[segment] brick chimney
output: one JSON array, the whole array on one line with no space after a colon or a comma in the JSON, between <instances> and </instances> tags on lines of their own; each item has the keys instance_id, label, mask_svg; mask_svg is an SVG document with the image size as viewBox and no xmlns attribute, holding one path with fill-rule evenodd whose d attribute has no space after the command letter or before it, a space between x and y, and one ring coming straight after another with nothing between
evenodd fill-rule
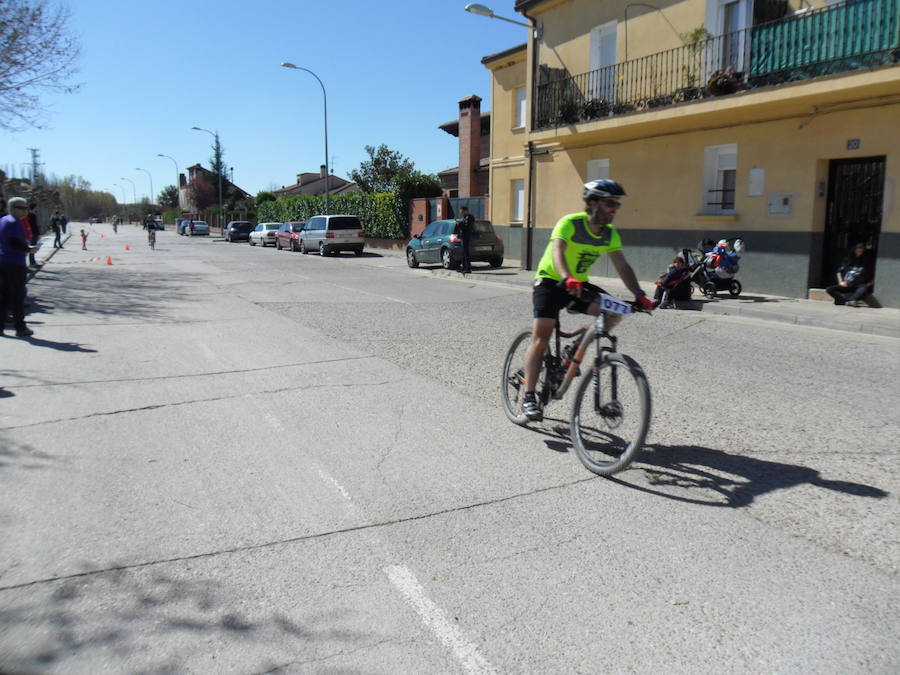
<instances>
[{"instance_id":1,"label":"brick chimney","mask_svg":"<svg viewBox=\"0 0 900 675\"><path fill-rule=\"evenodd\" d=\"M325 178L326 176L327 169L325 165L320 165L320 178Z\"/></svg>"},{"instance_id":2,"label":"brick chimney","mask_svg":"<svg viewBox=\"0 0 900 675\"><path fill-rule=\"evenodd\" d=\"M459 197L464 198L481 195L479 183L476 173L478 168L481 151L481 123L480 104L482 99L476 95L471 95L459 101Z\"/></svg>"}]
</instances>

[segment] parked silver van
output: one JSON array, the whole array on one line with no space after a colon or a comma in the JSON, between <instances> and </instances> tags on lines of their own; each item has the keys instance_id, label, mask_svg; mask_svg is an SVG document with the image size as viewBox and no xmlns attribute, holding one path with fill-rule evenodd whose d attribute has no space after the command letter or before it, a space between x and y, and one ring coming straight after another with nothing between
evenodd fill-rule
<instances>
[{"instance_id":1,"label":"parked silver van","mask_svg":"<svg viewBox=\"0 0 900 675\"><path fill-rule=\"evenodd\" d=\"M362 255L365 244L364 233L359 219L353 215L320 215L312 217L299 234L299 249L303 254L316 250L323 256L342 251L351 251L357 255Z\"/></svg>"}]
</instances>

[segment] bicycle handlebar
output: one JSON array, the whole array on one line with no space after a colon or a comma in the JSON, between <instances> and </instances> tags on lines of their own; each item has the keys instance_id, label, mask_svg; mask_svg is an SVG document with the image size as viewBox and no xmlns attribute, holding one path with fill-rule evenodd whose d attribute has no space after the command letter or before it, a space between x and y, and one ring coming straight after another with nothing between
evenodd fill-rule
<instances>
[{"instance_id":1,"label":"bicycle handlebar","mask_svg":"<svg viewBox=\"0 0 900 675\"><path fill-rule=\"evenodd\" d=\"M581 299L590 303L598 300L601 294L606 293L603 289L595 285L588 282L583 282L582 289L580 298L573 298L573 302L577 299ZM635 313L644 313L652 315L652 310L646 309L636 300L628 301L621 301L629 305ZM565 289L565 281L562 280L556 285L560 288ZM570 308L572 303L568 304L567 308Z\"/></svg>"}]
</instances>

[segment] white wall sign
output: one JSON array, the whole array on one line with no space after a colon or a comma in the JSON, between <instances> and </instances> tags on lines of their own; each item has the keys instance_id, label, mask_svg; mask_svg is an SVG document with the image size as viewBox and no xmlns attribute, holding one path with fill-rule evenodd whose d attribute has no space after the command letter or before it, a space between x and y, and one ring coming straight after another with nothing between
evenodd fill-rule
<instances>
[{"instance_id":1,"label":"white wall sign","mask_svg":"<svg viewBox=\"0 0 900 675\"><path fill-rule=\"evenodd\" d=\"M764 195L765 189L765 169L759 168L755 168L749 170L748 191L748 196L760 196Z\"/></svg>"}]
</instances>

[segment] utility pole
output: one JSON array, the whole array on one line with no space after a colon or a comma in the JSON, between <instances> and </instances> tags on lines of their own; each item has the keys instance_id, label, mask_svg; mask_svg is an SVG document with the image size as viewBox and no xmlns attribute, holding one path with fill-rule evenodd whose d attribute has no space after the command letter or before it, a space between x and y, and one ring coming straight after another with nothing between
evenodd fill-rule
<instances>
[{"instance_id":1,"label":"utility pole","mask_svg":"<svg viewBox=\"0 0 900 675\"><path fill-rule=\"evenodd\" d=\"M36 185L38 181L38 175L39 177L38 168L41 163L39 159L40 150L36 148L25 148L30 151L32 156L31 167L31 181L32 185Z\"/></svg>"}]
</instances>

